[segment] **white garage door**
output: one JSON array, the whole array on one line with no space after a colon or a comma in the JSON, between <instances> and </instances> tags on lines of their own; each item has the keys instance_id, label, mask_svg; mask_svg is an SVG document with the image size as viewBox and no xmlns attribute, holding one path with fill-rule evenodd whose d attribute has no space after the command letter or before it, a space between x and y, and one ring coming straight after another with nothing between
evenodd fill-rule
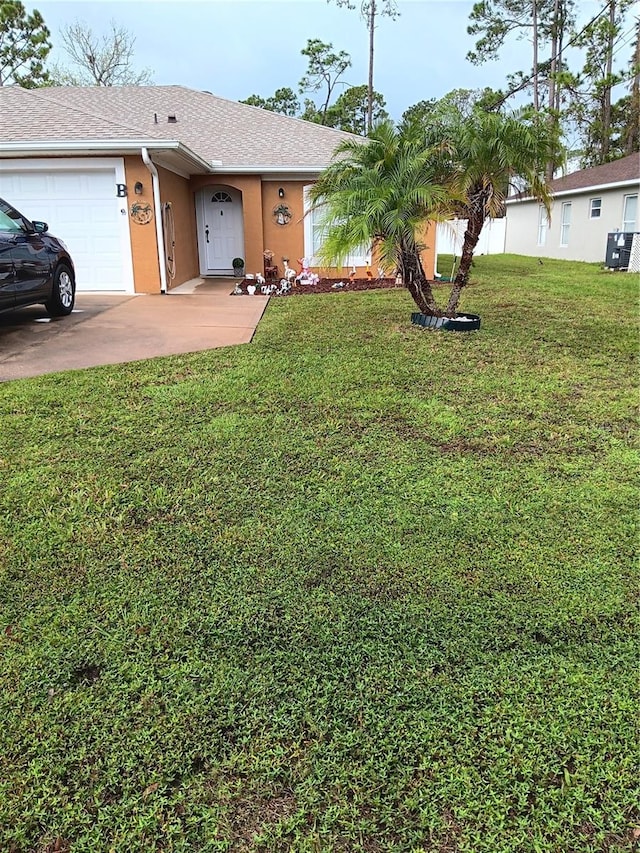
<instances>
[{"instance_id":1,"label":"white garage door","mask_svg":"<svg viewBox=\"0 0 640 853\"><path fill-rule=\"evenodd\" d=\"M0 161L0 196L31 219L47 221L51 233L63 240L68 248L75 265L78 291L134 292L126 198L118 198L116 185L125 183L123 159L102 158L93 160L22 160Z\"/></svg>"}]
</instances>

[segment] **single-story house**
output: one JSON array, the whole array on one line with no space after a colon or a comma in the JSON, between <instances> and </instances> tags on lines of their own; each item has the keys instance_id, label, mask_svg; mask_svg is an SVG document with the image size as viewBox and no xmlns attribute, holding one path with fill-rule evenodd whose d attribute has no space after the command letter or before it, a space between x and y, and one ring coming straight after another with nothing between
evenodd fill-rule
<instances>
[{"instance_id":1,"label":"single-story house","mask_svg":"<svg viewBox=\"0 0 640 853\"><path fill-rule=\"evenodd\" d=\"M317 254L321 233L307 202L307 189L330 162L336 146L350 134L179 86L111 87L57 87L28 90L13 86L0 88L0 195L30 218L48 221L51 231L65 241L76 264L78 291L158 293L200 276L232 275L234 258L244 259L246 273L264 272L264 251L273 251L272 274L282 275L285 258L293 269L305 257L319 273ZM346 261L363 273L372 260L363 253ZM434 252L425 253L425 272L434 275Z\"/></svg>"},{"instance_id":2,"label":"single-story house","mask_svg":"<svg viewBox=\"0 0 640 853\"><path fill-rule=\"evenodd\" d=\"M618 231L629 233L640 231L640 221L638 217L638 190L640 186L640 155L636 153L609 163L578 171L551 181L553 199L550 220L543 206L532 198L519 195L506 199L507 221L505 243L505 252L531 256L548 257L604 263L607 247L607 234Z\"/></svg>"}]
</instances>

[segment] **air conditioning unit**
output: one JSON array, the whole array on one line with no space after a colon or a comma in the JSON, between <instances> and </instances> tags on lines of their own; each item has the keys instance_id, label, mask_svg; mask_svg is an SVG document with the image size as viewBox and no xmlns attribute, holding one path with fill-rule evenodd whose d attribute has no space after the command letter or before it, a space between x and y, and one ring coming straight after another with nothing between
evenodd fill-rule
<instances>
[{"instance_id":1,"label":"air conditioning unit","mask_svg":"<svg viewBox=\"0 0 640 853\"><path fill-rule=\"evenodd\" d=\"M628 269L629 262L633 240L634 232L612 232L608 234L606 251L605 266L611 269Z\"/></svg>"}]
</instances>

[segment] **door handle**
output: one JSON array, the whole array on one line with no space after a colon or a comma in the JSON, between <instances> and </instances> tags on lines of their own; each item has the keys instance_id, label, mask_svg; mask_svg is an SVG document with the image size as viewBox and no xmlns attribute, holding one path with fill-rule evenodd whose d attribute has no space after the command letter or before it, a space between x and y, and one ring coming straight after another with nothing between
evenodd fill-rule
<instances>
[{"instance_id":1,"label":"door handle","mask_svg":"<svg viewBox=\"0 0 640 853\"><path fill-rule=\"evenodd\" d=\"M206 242L209 243L209 230L208 225L205 225L205 230Z\"/></svg>"}]
</instances>

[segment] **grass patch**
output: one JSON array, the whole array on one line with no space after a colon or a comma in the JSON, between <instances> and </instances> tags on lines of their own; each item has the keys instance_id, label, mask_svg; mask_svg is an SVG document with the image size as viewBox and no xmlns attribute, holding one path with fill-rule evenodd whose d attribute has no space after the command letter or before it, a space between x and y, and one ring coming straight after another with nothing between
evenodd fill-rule
<instances>
[{"instance_id":1,"label":"grass patch","mask_svg":"<svg viewBox=\"0 0 640 853\"><path fill-rule=\"evenodd\" d=\"M422 331L409 324L410 298L401 290L272 301L251 346L43 377L0 385L0 656L0 849L13 853L195 851L559 853L630 850L639 822L637 760L637 419L636 415L637 301L634 276L605 274L593 265L502 256L479 258L462 308L482 314L483 330L471 335Z\"/></svg>"}]
</instances>

